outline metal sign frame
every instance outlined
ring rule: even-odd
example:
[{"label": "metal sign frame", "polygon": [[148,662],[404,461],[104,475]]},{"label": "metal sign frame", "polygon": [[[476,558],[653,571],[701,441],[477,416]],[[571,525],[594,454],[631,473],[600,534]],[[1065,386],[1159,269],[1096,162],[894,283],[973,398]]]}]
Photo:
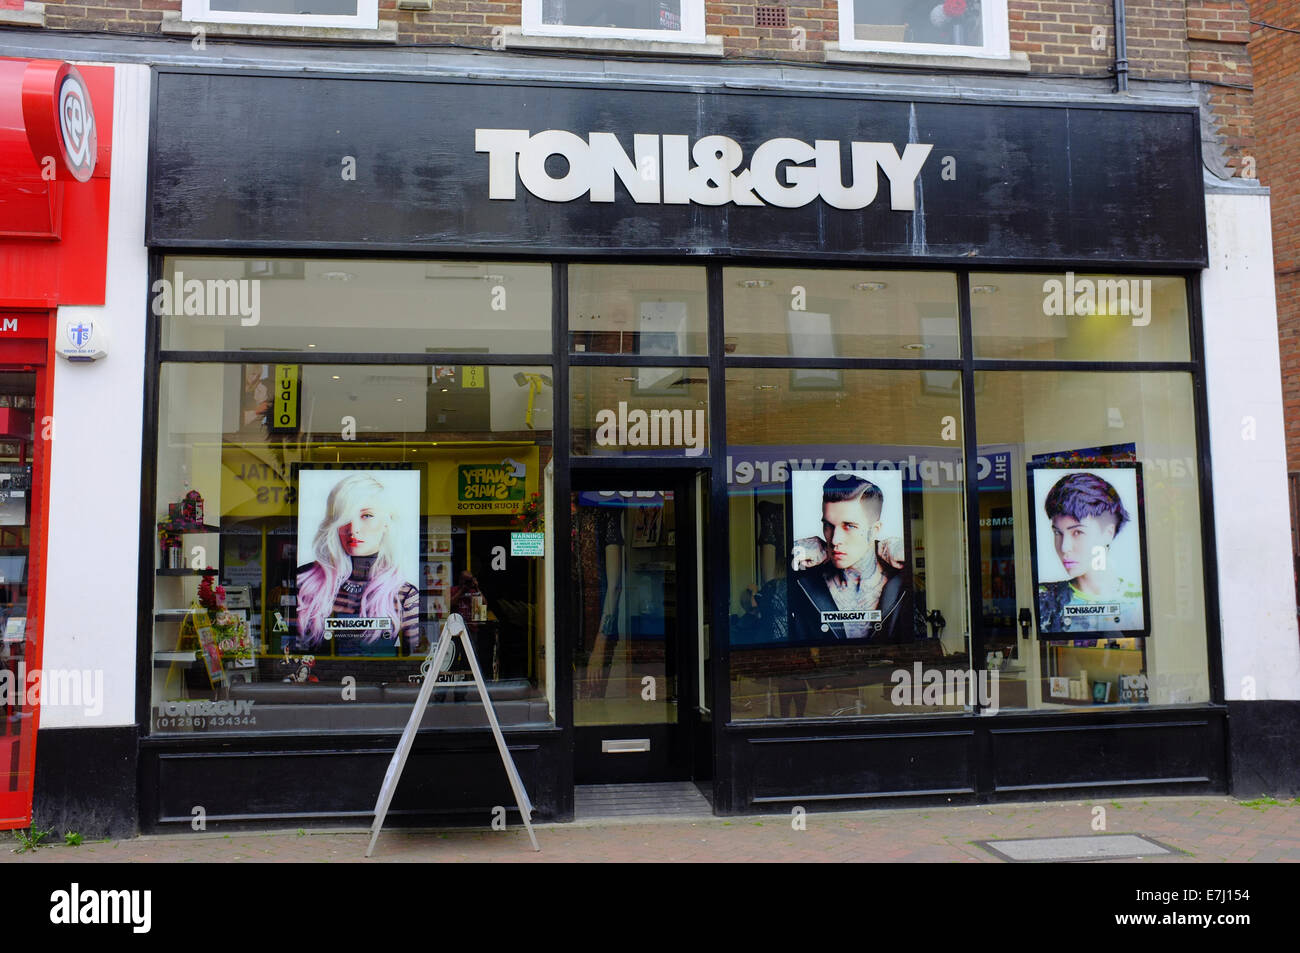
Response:
[{"label": "metal sign frame", "polygon": [[506,743],[485,685],[469,633],[460,614],[452,613],[444,624],[437,642],[421,665],[422,684],[420,692],[384,778],[376,805],[370,840],[364,856],[372,855],[393,797],[434,688],[437,684],[436,676],[451,649],[453,638],[459,638],[471,669],[480,699],[483,704],[508,778],[533,849],[540,852],[530,821],[533,809]]}]

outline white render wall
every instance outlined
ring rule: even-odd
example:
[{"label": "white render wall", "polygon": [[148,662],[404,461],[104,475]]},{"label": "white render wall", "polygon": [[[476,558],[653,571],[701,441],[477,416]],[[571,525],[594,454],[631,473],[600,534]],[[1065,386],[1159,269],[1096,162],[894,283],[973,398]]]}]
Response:
[{"label": "white render wall", "polygon": [[1287,474],[1269,197],[1262,194],[1210,194],[1206,196],[1210,263],[1202,278],[1206,371],[1226,699],[1231,700],[1300,700],[1300,638],[1297,629],[1286,478]]},{"label": "white render wall", "polygon": [[135,723],[141,455],[148,261],[144,235],[150,72],[146,66],[116,64],[106,298],[104,307],[63,307],[59,315],[85,316],[107,325],[110,336],[109,357],[94,364],[70,364],[58,358],[54,367],[54,440],[52,444],[43,669],[91,672],[89,685],[103,685],[96,706],[41,705],[41,728],[129,725]]}]

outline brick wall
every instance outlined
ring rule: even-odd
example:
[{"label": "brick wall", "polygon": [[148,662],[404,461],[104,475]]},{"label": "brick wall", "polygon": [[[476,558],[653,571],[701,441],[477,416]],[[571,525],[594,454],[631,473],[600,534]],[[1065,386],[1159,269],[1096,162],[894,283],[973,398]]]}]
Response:
[{"label": "brick wall", "polygon": [[[1278,312],[1289,470],[1300,471],[1300,187],[1295,180],[1300,164],[1300,34],[1254,26],[1252,30],[1249,51],[1254,63],[1256,117],[1258,140],[1254,147],[1259,180],[1271,190]],[[1300,6],[1293,0],[1251,0],[1250,18],[1278,26],[1300,30]]]},{"label": "brick wall", "polygon": [[[1130,77],[1140,80],[1194,81],[1207,84],[1211,105],[1229,165],[1240,175],[1253,138],[1248,0],[1127,0],[1127,31]],[[1111,75],[1115,46],[1112,0],[1007,0],[1012,49],[1028,55],[1034,73],[1096,77]],[[706,2],[706,32],[722,37],[727,58],[822,62],[827,42],[838,40],[838,0],[781,0],[718,2]],[[491,49],[503,28],[517,27],[521,21],[521,0],[435,0],[432,12],[397,10],[397,0],[379,0],[381,20],[396,23],[400,44],[452,44]],[[46,0],[47,28],[142,33],[157,33],[164,11],[181,9],[179,0]],[[783,9],[788,24],[783,27],[757,27],[755,14],[760,6]],[[1284,12],[1294,0],[1261,0],[1256,6]]]}]

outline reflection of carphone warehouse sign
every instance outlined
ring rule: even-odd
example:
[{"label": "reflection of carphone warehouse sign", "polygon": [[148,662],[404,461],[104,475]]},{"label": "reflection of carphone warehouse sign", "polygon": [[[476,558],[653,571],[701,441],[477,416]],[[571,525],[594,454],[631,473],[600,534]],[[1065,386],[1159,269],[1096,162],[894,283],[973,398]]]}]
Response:
[{"label": "reflection of carphone warehouse sign", "polygon": [[[873,446],[794,445],[787,447],[731,446],[725,462],[728,485],[734,488],[772,484],[785,485],[792,472],[831,470],[900,470],[905,489],[917,489],[925,486],[937,488],[959,488],[964,475],[964,463],[960,451],[935,448],[897,446],[885,447]],[[981,492],[1010,489],[1010,454],[1005,451],[978,455],[977,475]]]}]

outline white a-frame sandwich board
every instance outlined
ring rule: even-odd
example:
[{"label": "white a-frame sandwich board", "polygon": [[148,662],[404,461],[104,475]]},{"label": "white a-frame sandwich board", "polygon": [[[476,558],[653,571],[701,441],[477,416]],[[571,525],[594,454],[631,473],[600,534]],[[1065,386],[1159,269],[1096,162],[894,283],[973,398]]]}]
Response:
[{"label": "white a-frame sandwich board", "polygon": [[438,684],[436,679],[445,658],[452,648],[452,639],[459,637],[470,666],[479,697],[484,706],[507,775],[533,849],[540,850],[531,825],[532,807],[506,743],[492,705],[471,640],[461,615],[452,612],[444,624],[437,642],[421,665],[422,685],[413,710],[386,773],[376,805],[370,840],[365,856],[371,856],[415,738],[434,689]]}]

